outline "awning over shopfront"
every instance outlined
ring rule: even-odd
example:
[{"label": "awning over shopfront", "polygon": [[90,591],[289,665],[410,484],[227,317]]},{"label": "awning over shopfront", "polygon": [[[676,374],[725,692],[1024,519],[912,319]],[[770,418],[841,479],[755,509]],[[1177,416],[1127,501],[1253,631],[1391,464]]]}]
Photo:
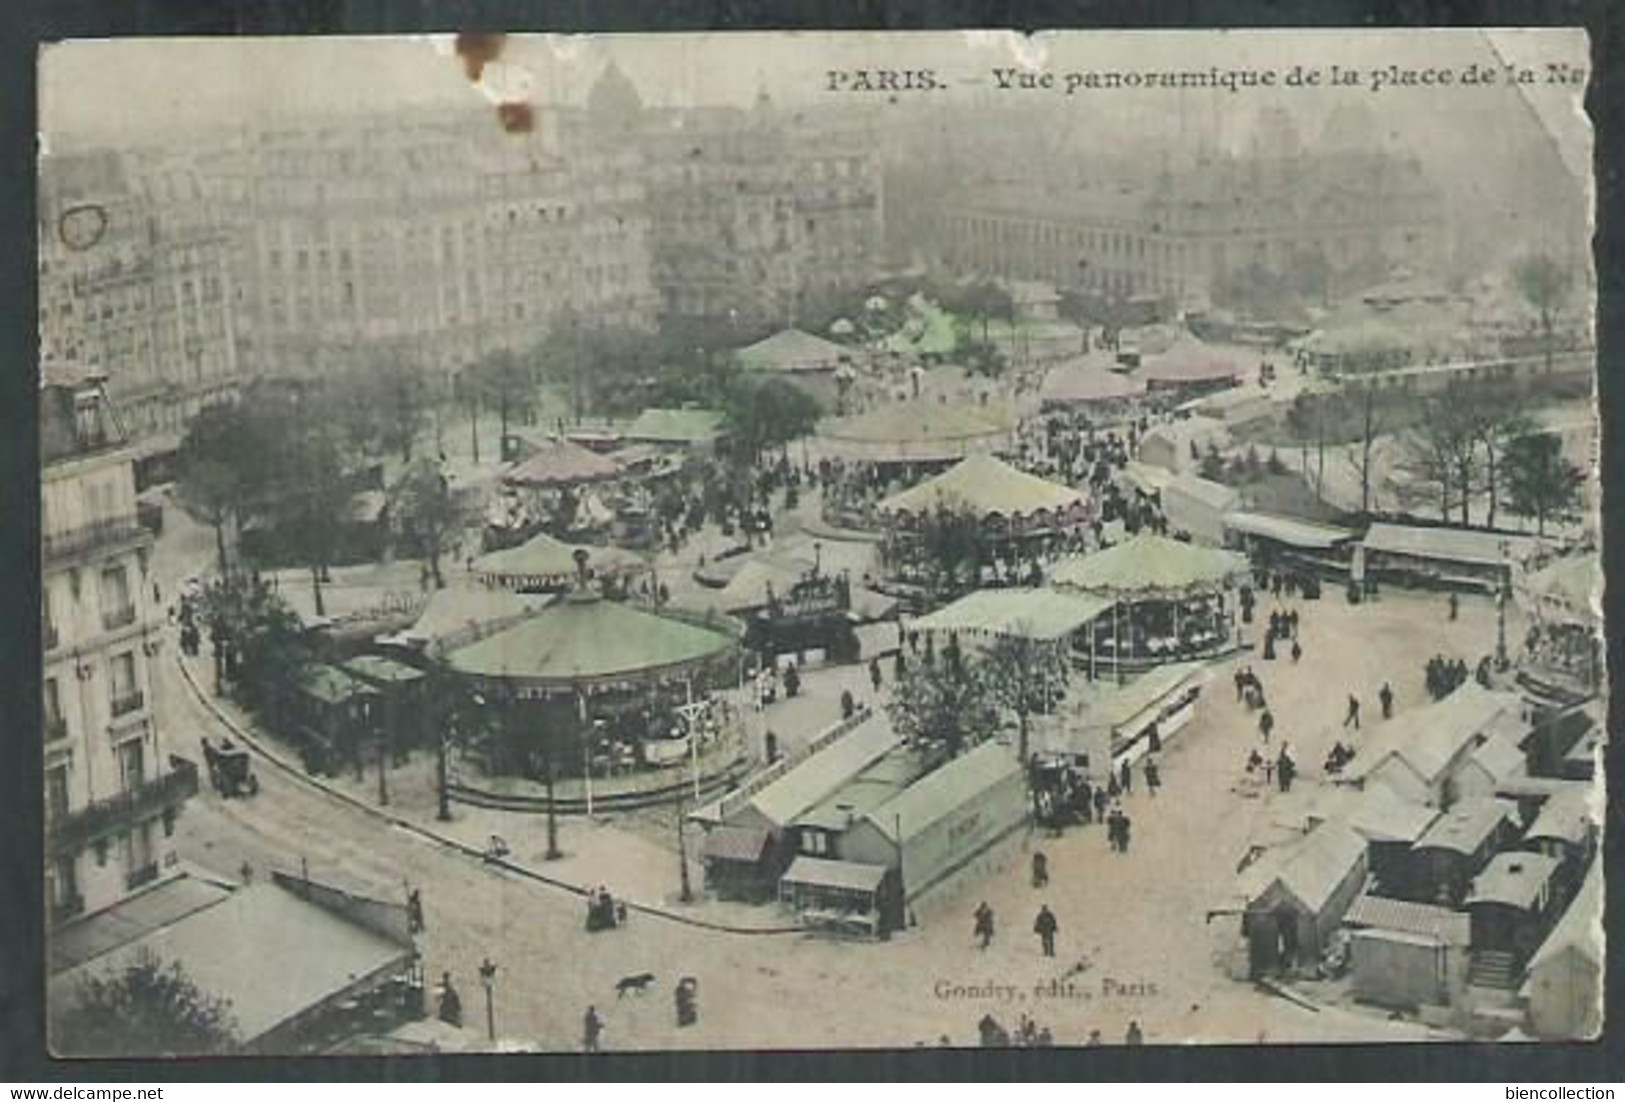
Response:
[{"label": "awning over shopfront", "polygon": [[1326,550],[1337,546],[1354,538],[1355,533],[1350,530],[1287,517],[1244,511],[1231,511],[1224,516],[1224,526],[1232,531],[1258,537],[1289,546],[1309,550]]},{"label": "awning over shopfront", "polygon": [[1246,558],[1234,553],[1190,544],[1149,533],[1143,533],[1109,549],[1061,561],[1052,572],[1052,581],[1061,588],[1124,599],[1166,599],[1224,589],[1249,572]]},{"label": "awning over shopfront", "polygon": [[781,879],[781,884],[830,889],[845,892],[872,894],[878,891],[888,872],[885,866],[818,858],[807,856],[798,856]]},{"label": "awning over shopfront", "polygon": [[880,513],[924,515],[943,507],[968,509],[980,518],[1010,518],[1063,513],[1080,509],[1084,499],[1077,491],[1024,472],[991,455],[974,455],[965,459],[948,471],[879,502]]},{"label": "awning over shopfront", "polygon": [[1110,610],[1115,602],[1109,598],[1042,589],[998,589],[978,590],[951,604],[911,623],[911,629],[932,632],[960,632],[1021,637],[1038,641],[1053,641],[1065,638]]}]

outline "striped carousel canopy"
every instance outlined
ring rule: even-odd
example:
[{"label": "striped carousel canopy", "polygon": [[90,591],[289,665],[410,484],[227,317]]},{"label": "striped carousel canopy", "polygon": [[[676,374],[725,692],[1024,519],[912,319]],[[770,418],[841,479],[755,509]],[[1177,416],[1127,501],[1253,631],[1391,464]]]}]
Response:
[{"label": "striped carousel canopy", "polygon": [[588,568],[595,573],[612,575],[634,573],[648,568],[648,564],[635,552],[612,546],[579,546],[565,543],[545,533],[540,533],[520,546],[485,554],[473,562],[472,571],[483,584],[508,589],[552,588],[567,587],[577,575],[576,552],[583,550],[588,554]]},{"label": "striped carousel canopy", "polygon": [[1051,573],[1052,582],[1059,588],[1124,599],[1189,595],[1225,588],[1249,572],[1246,558],[1228,551],[1199,546],[1144,532],[1114,547],[1060,562]]},{"label": "striped carousel canopy", "polygon": [[1081,507],[1085,498],[1079,492],[1022,471],[991,455],[972,455],[942,474],[883,500],[878,507],[882,514],[929,513],[940,507],[966,507],[980,517],[1021,517],[1060,512]]}]

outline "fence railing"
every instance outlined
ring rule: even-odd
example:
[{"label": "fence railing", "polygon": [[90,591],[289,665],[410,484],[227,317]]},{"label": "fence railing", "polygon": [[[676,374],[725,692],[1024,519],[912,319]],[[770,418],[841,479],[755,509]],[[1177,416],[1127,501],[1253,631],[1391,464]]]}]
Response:
[{"label": "fence railing", "polygon": [[45,533],[42,537],[42,553],[47,560],[61,558],[102,547],[151,538],[150,533],[140,525],[137,518],[133,515],[107,518],[63,530]]},{"label": "fence railing", "polygon": [[840,721],[813,738],[799,751],[780,758],[770,765],[750,775],[741,785],[726,792],[713,805],[715,819],[724,820],[737,811],[756,794],[779,779],[786,773],[814,754],[824,749],[868,720],[874,714],[868,706],[860,705],[853,715]]},{"label": "fence railing", "polygon": [[61,816],[47,815],[48,849],[55,854],[76,852],[105,836],[182,804],[198,793],[198,771],[195,764],[176,759],[173,770],[155,779]]}]

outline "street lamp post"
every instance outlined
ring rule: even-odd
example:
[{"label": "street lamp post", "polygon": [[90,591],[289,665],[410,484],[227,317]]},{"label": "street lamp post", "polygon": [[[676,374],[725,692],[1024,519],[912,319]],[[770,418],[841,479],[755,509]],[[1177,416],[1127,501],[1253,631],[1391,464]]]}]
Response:
[{"label": "street lamp post", "polygon": [[548,744],[544,750],[545,790],[547,802],[547,847],[544,856],[545,860],[552,861],[560,859],[562,854],[558,846],[557,823],[557,813],[555,795],[555,773],[552,747]]},{"label": "street lamp post", "polygon": [[[439,821],[446,822],[451,820],[449,801],[448,750],[448,733],[443,729],[437,732],[437,817]],[[451,722],[454,728],[460,721],[453,715]]]},{"label": "street lamp post", "polygon": [[495,1043],[496,1035],[494,1020],[494,981],[498,968],[487,956],[479,967],[479,973],[485,995],[487,1015],[488,1037],[491,1042]]},{"label": "street lamp post", "polygon": [[1499,590],[1497,596],[1497,627],[1496,666],[1499,671],[1505,671],[1510,664],[1506,644],[1506,608],[1510,595],[1511,564],[1510,559],[1510,542],[1503,539],[1500,543],[1502,562]]},{"label": "street lamp post", "polygon": [[681,788],[679,788],[676,803],[676,823],[680,870],[680,902],[691,903],[693,898],[686,852],[686,837],[684,827],[684,798]]}]

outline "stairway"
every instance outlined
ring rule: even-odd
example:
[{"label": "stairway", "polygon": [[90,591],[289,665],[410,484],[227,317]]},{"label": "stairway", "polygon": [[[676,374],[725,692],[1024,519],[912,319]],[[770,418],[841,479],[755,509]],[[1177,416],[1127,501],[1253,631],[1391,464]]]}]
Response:
[{"label": "stairway", "polygon": [[1501,951],[1479,951],[1472,955],[1468,982],[1473,986],[1511,991],[1516,988],[1519,977],[1512,953]]}]

